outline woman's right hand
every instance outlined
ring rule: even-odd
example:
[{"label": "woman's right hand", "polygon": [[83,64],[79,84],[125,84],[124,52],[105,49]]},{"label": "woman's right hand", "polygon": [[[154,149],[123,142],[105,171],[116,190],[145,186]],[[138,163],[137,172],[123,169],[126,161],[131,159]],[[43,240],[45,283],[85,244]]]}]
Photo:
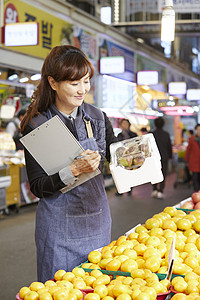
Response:
[{"label": "woman's right hand", "polygon": [[82,152],[80,156],[84,156],[83,157],[75,159],[71,165],[70,166],[71,171],[72,173],[75,177],[83,173],[88,173],[93,172],[98,168],[101,158],[100,153],[99,155],[98,151],[94,151],[87,149],[86,151]]}]

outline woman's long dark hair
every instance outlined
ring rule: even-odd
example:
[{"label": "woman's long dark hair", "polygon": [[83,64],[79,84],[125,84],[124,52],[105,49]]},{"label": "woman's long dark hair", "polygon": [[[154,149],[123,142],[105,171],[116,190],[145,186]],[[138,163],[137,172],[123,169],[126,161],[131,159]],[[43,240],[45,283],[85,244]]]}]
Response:
[{"label": "woman's long dark hair", "polygon": [[65,81],[74,81],[79,80],[83,77],[89,72],[91,79],[94,73],[94,68],[93,66],[87,57],[80,49],[70,45],[63,45],[54,47],[44,61],[41,72],[41,79],[36,89],[33,94],[31,99],[31,103],[28,108],[26,113],[21,123],[21,132],[23,132],[29,121],[32,121],[32,118],[42,112],[47,110],[50,105],[54,103],[55,97],[55,91],[51,87],[48,80],[48,76],[51,76],[56,82]]}]

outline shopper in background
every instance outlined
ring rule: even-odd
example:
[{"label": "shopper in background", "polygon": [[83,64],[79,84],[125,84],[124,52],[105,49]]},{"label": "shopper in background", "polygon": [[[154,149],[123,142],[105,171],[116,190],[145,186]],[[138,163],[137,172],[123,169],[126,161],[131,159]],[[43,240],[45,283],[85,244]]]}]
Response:
[{"label": "shopper in background", "polygon": [[163,190],[164,192],[165,184],[165,180],[167,175],[168,167],[168,162],[172,157],[172,146],[170,138],[169,133],[162,129],[165,123],[163,118],[161,117],[157,117],[154,122],[156,129],[152,132],[156,141],[161,158],[162,171],[164,179],[162,182],[153,185],[152,197],[163,199],[164,197]]},{"label": "shopper in background", "polygon": [[[128,119],[121,119],[119,122],[119,128],[123,129],[122,130],[118,135],[117,137],[119,142],[120,141],[121,141],[132,138],[137,137],[137,134],[134,132],[130,130],[131,123],[130,122]],[[117,192],[114,194],[117,196],[121,196],[124,195]],[[131,195],[132,190],[131,188],[131,191],[128,192],[128,195]]]},{"label": "shopper in background", "polygon": [[194,131],[192,130],[188,130],[188,139],[193,136],[194,136]]},{"label": "shopper in background", "polygon": [[[22,131],[24,135],[54,116],[58,115],[85,150],[82,154],[87,156],[75,160],[57,173],[49,176],[45,172],[34,159],[29,152],[25,150],[26,167],[31,190],[40,199],[36,214],[36,230],[37,264],[38,280],[44,282],[49,279],[53,278],[55,272],[60,269],[71,271],[76,266],[85,261],[90,251],[104,246],[110,243],[111,235],[111,217],[104,184],[104,179],[102,173],[65,193],[59,192],[63,187],[73,184],[81,174],[92,172],[98,168],[102,171],[105,158],[110,161],[109,145],[116,140],[111,124],[107,116],[99,109],[84,102],[84,98],[90,89],[90,79],[93,75],[94,69],[90,61],[80,49],[69,45],[64,45],[53,48],[45,60],[42,69],[40,82],[32,97],[32,101],[22,123]],[[89,138],[86,124],[90,123],[94,137]],[[99,154],[98,150],[104,150],[103,154]],[[54,155],[59,155],[59,151]]]},{"label": "shopper in background", "polygon": [[12,137],[14,141],[16,146],[16,150],[23,150],[24,148],[19,139],[23,136],[22,135],[20,131],[20,124],[26,112],[26,110],[25,109],[21,109],[17,114],[16,117],[9,122],[6,128],[6,132],[9,133]]},{"label": "shopper in background", "polygon": [[131,123],[130,122],[128,119],[121,119],[119,123],[119,128],[123,129],[122,130],[118,135],[117,138],[118,136],[118,141],[121,141],[127,139],[136,137],[137,135],[136,133],[130,130]]},{"label": "shopper in background", "polygon": [[195,135],[191,136],[188,142],[188,147],[187,145],[185,156],[184,158],[185,160],[188,164],[189,171],[192,172],[192,179],[194,191],[199,191],[200,189],[200,124],[197,124],[195,127]]},{"label": "shopper in background", "polygon": [[145,127],[143,127],[140,129],[141,135],[147,134],[148,132],[147,128]]}]

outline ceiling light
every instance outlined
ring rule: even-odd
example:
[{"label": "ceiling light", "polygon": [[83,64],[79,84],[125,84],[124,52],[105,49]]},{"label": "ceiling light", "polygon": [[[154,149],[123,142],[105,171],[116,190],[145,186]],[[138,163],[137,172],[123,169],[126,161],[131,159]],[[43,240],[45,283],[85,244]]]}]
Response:
[{"label": "ceiling light", "polygon": [[175,12],[173,8],[173,0],[165,0],[165,8],[163,9],[161,23],[161,41],[164,41],[169,42],[174,41],[175,31]]},{"label": "ceiling light", "polygon": [[118,23],[119,21],[119,0],[114,0],[114,23]]},{"label": "ceiling light", "polygon": [[29,78],[27,77],[23,77],[21,78],[20,78],[19,82],[23,83],[29,81]]},{"label": "ceiling light", "polygon": [[17,79],[18,77],[18,75],[14,73],[15,74],[10,75],[8,78],[8,80],[13,81]]},{"label": "ceiling light", "polygon": [[195,110],[191,107],[187,107],[186,110],[187,113],[193,113],[194,111]]},{"label": "ceiling light", "polygon": [[100,21],[106,24],[111,24],[111,7],[107,6],[108,7],[101,7],[100,11],[101,10],[100,18],[102,20]]},{"label": "ceiling light", "polygon": [[37,80],[39,80],[41,78],[41,74],[35,74],[31,76],[30,79],[34,81]]},{"label": "ceiling light", "polygon": [[199,107],[198,106],[194,106],[193,108],[195,112],[199,112]]},{"label": "ceiling light", "polygon": [[137,41],[140,43],[144,43],[144,40],[141,38],[137,38]]}]

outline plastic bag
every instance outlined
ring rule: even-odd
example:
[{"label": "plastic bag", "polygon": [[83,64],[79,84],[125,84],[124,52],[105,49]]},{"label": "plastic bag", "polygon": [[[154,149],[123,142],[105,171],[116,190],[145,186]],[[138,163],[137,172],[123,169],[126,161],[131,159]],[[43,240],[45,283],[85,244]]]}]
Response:
[{"label": "plastic bag", "polygon": [[113,147],[111,149],[111,154],[112,162],[115,166],[119,166],[128,170],[132,170],[140,168],[143,164],[146,158],[151,156],[151,149],[149,144],[148,139],[146,139],[142,136],[138,137],[137,137],[129,139],[119,142],[115,143]]}]

